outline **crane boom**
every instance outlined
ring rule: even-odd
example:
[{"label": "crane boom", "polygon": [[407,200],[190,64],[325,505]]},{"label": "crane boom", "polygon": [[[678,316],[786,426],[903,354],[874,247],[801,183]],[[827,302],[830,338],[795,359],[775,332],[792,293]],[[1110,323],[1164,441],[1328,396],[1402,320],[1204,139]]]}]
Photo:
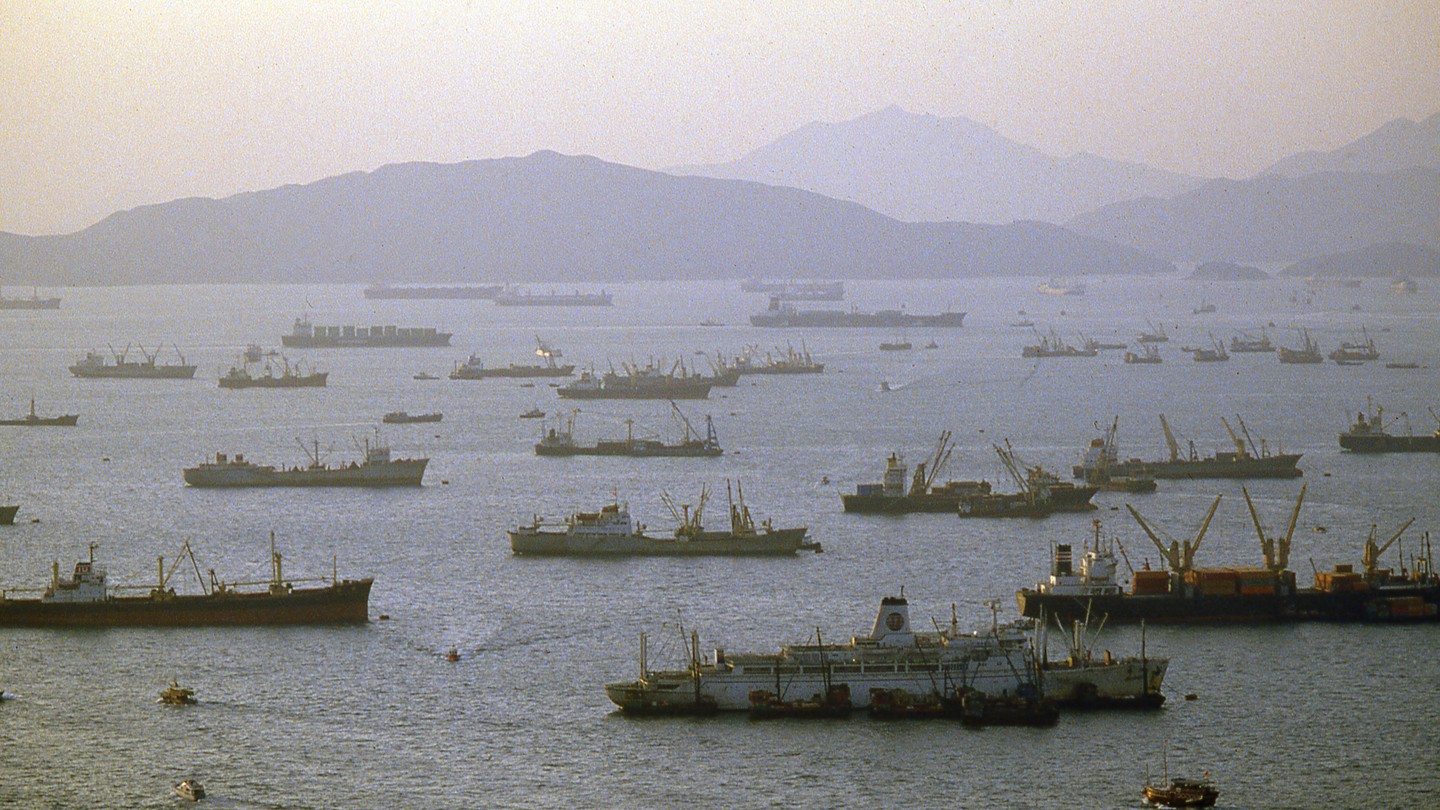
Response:
[{"label": "crane boom", "polygon": [[1180,457],[1180,449],[1177,441],[1164,415],[1160,413],[1159,418],[1167,443],[1170,455],[1170,460],[1173,462],[1178,461]]},{"label": "crane boom", "polygon": [[1182,562],[1178,543],[1173,541],[1168,549],[1160,538],[1132,505],[1126,504],[1127,509],[1146,534],[1152,541],[1162,556],[1168,563],[1172,571],[1183,573]]},{"label": "crane boom", "polygon": [[1222,424],[1225,428],[1236,448],[1237,456],[1244,457],[1248,455],[1247,449],[1244,442],[1239,438],[1227,420],[1223,417],[1221,417]]},{"label": "crane boom", "polygon": [[1223,497],[1223,492],[1215,500],[1205,518],[1193,542],[1186,544],[1185,561],[1187,570],[1193,566],[1193,556],[1200,546]]}]

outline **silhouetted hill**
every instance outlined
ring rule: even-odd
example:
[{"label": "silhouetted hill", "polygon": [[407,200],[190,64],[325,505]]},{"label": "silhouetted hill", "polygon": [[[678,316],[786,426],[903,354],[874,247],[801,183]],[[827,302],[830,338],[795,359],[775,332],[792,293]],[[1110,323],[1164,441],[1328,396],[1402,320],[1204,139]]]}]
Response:
[{"label": "silhouetted hill", "polygon": [[1128,245],[1173,261],[1199,261],[1219,255],[1250,261],[1284,261],[1317,254],[1341,252],[1383,242],[1407,242],[1440,248],[1440,170],[1412,169],[1388,174],[1326,173],[1294,177],[1267,175],[1244,181],[1218,180],[1167,200],[1149,198],[1111,205],[1068,221],[1067,227],[1096,238]]},{"label": "silhouetted hill", "polygon": [[605,281],[765,276],[779,277],[882,278],[1018,274],[1075,276],[1092,273],[1146,273],[1173,270],[1169,264],[1131,249],[1033,221],[1004,226],[899,222],[857,205],[794,189],[647,171],[594,159],[541,152],[525,157],[450,164],[410,163],[222,199],[185,199],[121,212],[73,235],[37,237],[0,234],[0,278],[11,284],[440,281]]},{"label": "silhouetted hill", "polygon": [[1387,243],[1341,253],[1311,258],[1289,265],[1281,273],[1285,275],[1316,276],[1419,278],[1440,276],[1440,249],[1402,243]]},{"label": "silhouetted hill", "polygon": [[1419,124],[1403,118],[1391,121],[1373,132],[1341,148],[1327,152],[1309,151],[1280,160],[1265,173],[1293,177],[1326,172],[1353,172],[1382,174],[1419,168],[1440,169],[1440,112]]},{"label": "silhouetted hill", "polygon": [[1058,223],[1107,204],[1144,196],[1167,197],[1196,187],[1203,181],[1137,164],[1117,162],[1086,154],[1060,159],[1005,138],[988,127],[963,117],[941,118],[910,113],[893,106],[859,118],[834,124],[811,123],[731,163],[672,168],[671,173],[744,180],[798,188],[856,203],[900,220],[1007,223],[1023,219]]},{"label": "silhouetted hill", "polygon": [[1252,281],[1269,280],[1270,276],[1259,268],[1222,261],[1212,261],[1201,264],[1185,278],[1195,280],[1238,281]]}]

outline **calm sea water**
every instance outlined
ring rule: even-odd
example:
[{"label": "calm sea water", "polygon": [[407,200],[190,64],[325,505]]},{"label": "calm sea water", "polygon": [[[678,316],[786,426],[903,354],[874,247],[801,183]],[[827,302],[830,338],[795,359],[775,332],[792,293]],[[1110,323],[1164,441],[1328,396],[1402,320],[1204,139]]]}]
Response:
[{"label": "calm sea water", "polygon": [[[0,429],[0,501],[21,504],[19,525],[0,531],[0,587],[42,586],[54,560],[66,571],[95,542],[113,583],[153,583],[157,558],[191,544],[204,567],[230,580],[265,577],[272,530],[291,574],[375,576],[369,625],[337,628],[64,631],[0,630],[0,761],[0,807],[172,807],[169,784],[195,776],[224,807],[841,806],[1136,807],[1147,771],[1211,772],[1225,807],[1415,807],[1440,805],[1437,627],[1151,628],[1149,653],[1172,657],[1164,711],[1139,715],[1066,715],[1055,729],[969,731],[949,723],[752,723],[741,717],[639,721],[614,715],[601,685],[634,676],[639,632],[677,656],[676,627],[699,630],[703,645],[764,652],[822,631],[828,640],[867,631],[880,597],[905,592],[917,616],[987,626],[996,599],[1002,619],[1015,613],[1013,592],[1045,574],[1052,543],[1085,541],[1097,516],[1137,563],[1158,556],[1122,508],[1127,501],[1177,537],[1193,530],[1216,493],[1225,499],[1198,557],[1202,565],[1259,565],[1260,553],[1237,482],[1162,482],[1156,495],[1097,495],[1098,513],[1016,521],[844,516],[838,495],[879,477],[890,451],[920,461],[947,428],[959,445],[944,477],[983,478],[1012,489],[990,445],[1009,439],[1023,458],[1065,472],[1101,424],[1119,416],[1123,452],[1149,458],[1165,452],[1157,413],[1206,453],[1230,447],[1219,417],[1241,416],[1258,443],[1303,454],[1304,479],[1248,484],[1265,521],[1279,532],[1302,483],[1309,486],[1290,566],[1307,581],[1311,568],[1358,561],[1365,534],[1418,518],[1400,542],[1408,559],[1440,524],[1440,458],[1341,455],[1335,436],[1371,398],[1419,432],[1435,426],[1427,408],[1440,406],[1440,292],[1401,295],[1373,279],[1359,289],[1284,283],[1202,284],[1170,278],[1098,278],[1082,298],[1042,296],[1032,280],[848,284],[846,306],[969,310],[964,329],[910,332],[914,352],[879,353],[888,330],[761,331],[745,324],[765,302],[727,283],[618,285],[613,309],[502,309],[485,302],[366,301],[359,287],[178,287],[64,290],[60,312],[0,312],[0,412],[80,413],[75,429]],[[446,380],[443,375],[473,350],[489,363],[530,362],[537,333],[582,367],[676,358],[801,342],[827,366],[824,376],[750,379],[683,408],[696,423],[712,414],[728,454],[712,460],[544,459],[530,452],[540,427],[521,411],[571,412],[544,382]],[[808,524],[826,553],[779,560],[530,560],[511,557],[504,531],[517,522],[622,500],[655,531],[673,525],[660,495],[692,503],[703,483],[723,494],[726,479],[742,479],[752,510],[783,525]],[[387,410],[443,411],[440,425],[389,426],[380,434],[399,454],[431,457],[424,488],[404,491],[202,491],[185,488],[180,471],[219,450],[283,465],[304,462],[299,443],[317,441],[332,461],[352,459]],[[317,324],[438,326],[456,332],[452,349],[291,352],[331,373],[324,390],[223,391],[215,381],[247,343],[274,346],[306,307]],[[1178,350],[1269,324],[1275,342],[1297,346],[1296,327],[1309,328],[1327,351],[1367,326],[1387,361],[1415,361],[1425,368],[1279,366],[1274,356],[1236,355],[1228,363],[1196,364]],[[1018,356],[1031,331],[1010,325],[1026,316],[1073,339],[1132,340],[1149,319],[1171,332],[1162,366],[1125,366],[1116,351],[1094,359],[1030,361]],[[195,381],[81,381],[64,368],[85,351],[133,344],[200,363]],[[674,436],[666,403],[581,403],[575,431],[588,441],[620,435],[631,417],[638,431]],[[179,711],[153,702],[172,677],[195,689],[202,703]],[[1138,630],[1108,629],[1101,646],[1136,653]],[[1205,300],[1219,312],[1191,314]]]}]

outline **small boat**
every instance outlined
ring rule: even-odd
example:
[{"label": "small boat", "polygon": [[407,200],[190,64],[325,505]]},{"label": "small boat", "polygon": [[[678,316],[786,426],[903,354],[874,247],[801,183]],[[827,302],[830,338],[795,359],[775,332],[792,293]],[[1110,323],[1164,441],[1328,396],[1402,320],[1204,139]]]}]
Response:
[{"label": "small boat", "polygon": [[157,703],[172,705],[191,705],[197,703],[192,689],[180,686],[177,681],[172,680],[172,684],[164,689],[160,694]]},{"label": "small boat", "polygon": [[831,684],[824,695],[816,695],[808,699],[784,700],[769,690],[753,690],[749,695],[751,719],[839,719],[849,717],[853,709],[848,683]]},{"label": "small boat", "polygon": [[1218,307],[1213,303],[1207,302],[1203,302],[1199,307],[1192,310],[1193,315],[1216,313]]},{"label": "small boat", "polygon": [[898,336],[893,340],[880,343],[878,348],[882,351],[905,351],[913,349],[912,343],[905,336]]},{"label": "small boat", "polygon": [[175,784],[172,788],[172,792],[177,796],[188,801],[197,802],[205,798],[206,794],[204,787],[198,780],[192,779],[187,779]]},{"label": "small boat", "polygon": [[458,662],[460,659],[460,654],[457,647],[452,645],[446,652],[444,655],[445,660],[449,662]]},{"label": "small boat", "polygon": [[1142,343],[1141,346],[1143,354],[1138,354],[1134,352],[1126,352],[1123,358],[1126,364],[1158,364],[1164,362],[1155,344],[1151,343]]},{"label": "small boat", "polygon": [[923,347],[926,349],[939,349],[939,344],[933,340],[929,342]]},{"label": "small boat", "polygon": [[438,380],[439,376],[422,371],[413,375],[412,379],[417,380]]},{"label": "small boat", "polygon": [[438,423],[443,420],[443,413],[411,414],[405,411],[387,412],[382,418],[382,422],[389,424]]},{"label": "small boat", "polygon": [[524,419],[538,419],[546,417],[546,411],[536,408],[538,409],[532,409],[521,414],[519,418]]},{"label": "small boat", "polygon": [[1142,793],[1146,801],[1155,805],[1171,808],[1190,808],[1213,807],[1218,798],[1219,792],[1208,779],[1173,778],[1168,785],[1144,785]]},{"label": "small boat", "polygon": [[1041,698],[1033,694],[1029,696],[1015,695],[993,696],[971,689],[964,689],[958,698],[958,706],[950,709],[952,713],[957,712],[962,723],[971,727],[1000,726],[1054,726],[1058,720],[1059,710],[1054,701]]},{"label": "small boat", "polygon": [[722,327],[726,324],[710,319],[705,319],[698,324],[702,327]]},{"label": "small boat", "polygon": [[886,381],[882,380],[879,384],[878,389],[879,392],[889,392],[893,390],[890,384]]}]

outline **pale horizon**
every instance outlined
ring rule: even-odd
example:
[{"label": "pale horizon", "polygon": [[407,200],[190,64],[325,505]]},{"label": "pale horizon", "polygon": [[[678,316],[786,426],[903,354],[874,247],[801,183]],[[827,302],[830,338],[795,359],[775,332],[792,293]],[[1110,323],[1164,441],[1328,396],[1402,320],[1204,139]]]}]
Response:
[{"label": "pale horizon", "polygon": [[411,161],[447,163],[527,155],[542,150],[585,155],[646,169],[733,161],[809,123],[847,121],[893,105],[915,114],[973,119],[1010,139],[1058,157],[1086,153],[1202,177],[1244,179],[1299,151],[1332,151],[1400,117],[1420,122],[1440,111],[1440,7],[1424,2],[1392,2],[1354,8],[1326,3],[1266,2],[1216,8],[1129,0],[1099,8],[1057,9],[1022,3],[1004,9],[952,2],[886,9],[756,3],[692,11],[658,3],[421,3],[402,6],[276,2],[240,4],[9,4],[0,9],[0,142],[8,158],[0,167],[0,231],[28,235],[74,233],[118,211],[188,197],[223,197]]}]

